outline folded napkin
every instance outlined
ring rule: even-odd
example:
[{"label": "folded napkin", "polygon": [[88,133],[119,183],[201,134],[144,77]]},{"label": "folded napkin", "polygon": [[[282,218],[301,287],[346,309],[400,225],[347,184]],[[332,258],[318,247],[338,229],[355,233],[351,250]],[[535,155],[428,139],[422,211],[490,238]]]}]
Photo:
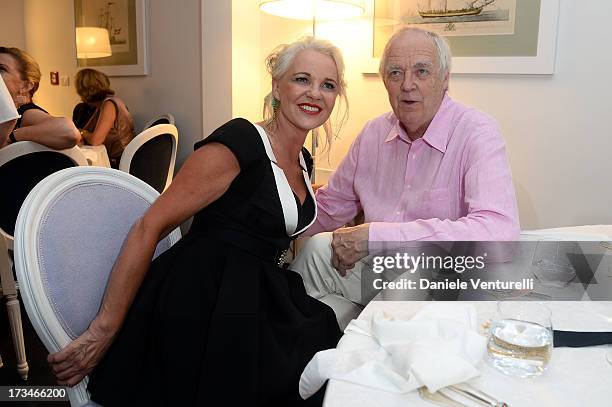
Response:
[{"label": "folded napkin", "polygon": [[612,344],[612,332],[582,332],[566,331],[554,330],[554,334],[553,341],[554,347],[585,347]]},{"label": "folded napkin", "polygon": [[318,352],[308,364],[301,376],[299,386],[300,395],[305,399],[311,396],[329,379],[341,380],[394,393],[407,393],[425,385],[432,393],[443,387],[468,380],[479,374],[476,368],[486,349],[486,339],[477,333],[476,311],[473,305],[452,303],[433,303],[427,305],[410,320],[397,320],[381,312],[375,314],[370,321],[362,320],[353,320],[346,329],[341,348]]}]

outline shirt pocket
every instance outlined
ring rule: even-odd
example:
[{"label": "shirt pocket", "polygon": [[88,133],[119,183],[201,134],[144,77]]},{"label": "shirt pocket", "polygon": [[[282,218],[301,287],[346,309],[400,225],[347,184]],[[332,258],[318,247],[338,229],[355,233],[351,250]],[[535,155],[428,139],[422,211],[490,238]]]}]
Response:
[{"label": "shirt pocket", "polygon": [[442,220],[450,218],[450,193],[448,188],[437,188],[435,189],[431,189],[423,192],[420,198],[417,202],[417,217],[420,219],[426,219],[437,218]]}]

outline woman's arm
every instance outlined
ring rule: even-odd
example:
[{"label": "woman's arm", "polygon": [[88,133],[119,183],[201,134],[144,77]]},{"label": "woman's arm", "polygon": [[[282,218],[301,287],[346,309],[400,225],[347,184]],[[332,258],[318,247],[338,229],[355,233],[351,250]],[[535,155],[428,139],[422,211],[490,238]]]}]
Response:
[{"label": "woman's arm", "polygon": [[43,111],[36,109],[29,109],[22,116],[21,127],[14,132],[15,139],[18,141],[33,141],[55,149],[66,149],[75,146],[80,140],[80,134],[70,119],[62,117],[54,117]]},{"label": "woman's arm", "polygon": [[4,147],[7,141],[9,136],[13,129],[15,125],[17,120],[15,119],[2,123],[0,123],[0,148]]},{"label": "woman's arm", "polygon": [[161,195],[145,214],[132,228],[113,268],[100,310],[86,332],[72,342],[61,351],[48,357],[50,365],[58,380],[58,384],[72,386],[76,385],[98,364],[118,332],[148,269],[158,241],[188,218],[220,197],[228,188],[240,171],[237,159],[227,147],[218,143],[210,143],[197,150],[185,163],[168,190]]},{"label": "woman's arm", "polygon": [[115,121],[117,115],[116,108],[113,102],[109,100],[102,103],[100,114],[93,133],[86,131],[81,132],[83,139],[90,145],[94,146],[103,144],[107,136]]}]

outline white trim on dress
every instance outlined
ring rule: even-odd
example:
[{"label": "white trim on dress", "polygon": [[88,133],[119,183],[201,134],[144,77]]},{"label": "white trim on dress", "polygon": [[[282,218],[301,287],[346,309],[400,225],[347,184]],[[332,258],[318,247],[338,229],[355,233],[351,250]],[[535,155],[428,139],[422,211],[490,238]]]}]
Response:
[{"label": "white trim on dress", "polygon": [[285,222],[287,235],[292,237],[304,231],[314,223],[317,215],[317,207],[314,195],[308,175],[304,159],[301,152],[299,155],[300,164],[307,190],[313,200],[315,211],[314,215],[310,222],[303,228],[296,231],[298,223],[298,210],[293,191],[290,186],[283,169],[279,167],[267,134],[264,128],[257,124],[253,123],[261,138],[267,155],[271,163],[271,167],[273,171],[275,182],[281,205]]}]

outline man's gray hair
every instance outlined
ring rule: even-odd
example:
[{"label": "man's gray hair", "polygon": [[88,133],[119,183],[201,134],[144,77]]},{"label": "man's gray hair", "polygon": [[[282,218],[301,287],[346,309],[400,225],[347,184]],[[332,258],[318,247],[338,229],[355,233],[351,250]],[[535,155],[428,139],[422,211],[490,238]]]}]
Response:
[{"label": "man's gray hair", "polygon": [[446,39],[442,37],[438,34],[432,31],[414,27],[404,27],[394,33],[388,41],[384,49],[380,62],[379,69],[379,73],[383,79],[385,78],[388,56],[390,47],[395,40],[408,32],[422,33],[430,38],[434,44],[437,52],[440,69],[440,78],[444,79],[451,70],[452,58],[450,47]]}]

